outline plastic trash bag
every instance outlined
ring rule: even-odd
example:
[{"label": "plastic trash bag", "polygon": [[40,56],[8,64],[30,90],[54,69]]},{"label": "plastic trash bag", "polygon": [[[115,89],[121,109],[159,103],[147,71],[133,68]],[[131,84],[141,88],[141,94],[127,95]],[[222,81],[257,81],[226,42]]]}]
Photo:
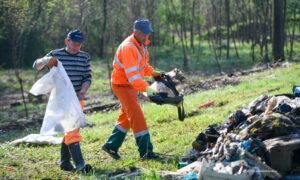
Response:
[{"label": "plastic trash bag", "polygon": [[21,144],[22,143],[39,144],[61,144],[63,139],[63,137],[57,137],[45,135],[35,134],[31,134],[22,138],[14,140],[15,141],[10,142],[10,144],[15,145]]},{"label": "plastic trash bag", "polygon": [[183,176],[183,180],[198,180],[198,175],[194,172],[189,172]]},{"label": "plastic trash bag", "polygon": [[39,134],[46,135],[53,135],[67,132],[86,126],[86,120],[73,86],[61,62],[58,62],[58,66],[53,68],[33,85],[30,91],[33,95],[47,94],[51,91],[41,129]]}]

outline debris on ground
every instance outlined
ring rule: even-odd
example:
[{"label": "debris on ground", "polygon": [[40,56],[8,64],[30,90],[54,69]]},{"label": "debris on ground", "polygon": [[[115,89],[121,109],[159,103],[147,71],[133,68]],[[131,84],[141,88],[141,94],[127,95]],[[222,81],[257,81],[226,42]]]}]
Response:
[{"label": "debris on ground", "polygon": [[197,178],[202,179],[263,179],[267,177],[271,179],[279,179],[286,175],[299,175],[300,159],[300,99],[299,95],[291,94],[282,94],[273,96],[261,95],[253,101],[246,107],[231,114],[223,124],[219,125],[214,124],[210,125],[198,135],[192,143],[192,148],[184,156],[180,158],[179,164],[185,164],[190,164],[178,170],[177,173],[183,175],[193,172],[197,174]]}]

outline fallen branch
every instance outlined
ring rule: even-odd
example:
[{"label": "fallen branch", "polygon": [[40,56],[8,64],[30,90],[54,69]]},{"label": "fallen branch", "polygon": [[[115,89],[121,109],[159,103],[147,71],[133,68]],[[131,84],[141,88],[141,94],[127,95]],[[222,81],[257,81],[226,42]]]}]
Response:
[{"label": "fallen branch", "polygon": [[115,110],[120,108],[120,104],[118,103],[112,103],[108,104],[103,104],[105,105],[98,104],[94,105],[90,105],[84,108],[84,113],[85,113],[100,112],[98,111],[103,112],[108,112],[112,110]]}]

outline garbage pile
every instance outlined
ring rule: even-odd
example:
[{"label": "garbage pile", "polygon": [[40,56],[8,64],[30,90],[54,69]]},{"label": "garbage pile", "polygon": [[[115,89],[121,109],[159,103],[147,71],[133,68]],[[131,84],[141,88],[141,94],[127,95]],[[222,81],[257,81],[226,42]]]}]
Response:
[{"label": "garbage pile", "polygon": [[[280,179],[283,175],[287,175],[299,174],[300,160],[300,98],[295,94],[283,94],[273,96],[261,95],[246,107],[238,110],[230,115],[223,124],[219,125],[214,124],[209,126],[199,134],[192,144],[192,148],[180,159],[180,163],[193,163],[187,166],[194,166],[193,168],[189,167],[182,167],[188,169],[186,176],[190,176],[192,172],[197,174],[198,178],[209,179],[263,179],[267,177],[271,179]],[[180,169],[179,171],[184,172]]]}]

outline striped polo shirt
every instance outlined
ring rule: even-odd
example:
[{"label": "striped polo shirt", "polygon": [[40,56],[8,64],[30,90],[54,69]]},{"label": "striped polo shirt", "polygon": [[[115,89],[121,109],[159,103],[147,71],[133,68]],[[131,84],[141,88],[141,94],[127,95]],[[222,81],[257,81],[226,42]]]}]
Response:
[{"label": "striped polo shirt", "polygon": [[57,58],[62,64],[71,81],[76,92],[80,91],[83,83],[87,81],[91,83],[92,79],[91,72],[90,57],[88,53],[81,51],[78,53],[73,55],[73,54],[68,53],[64,48],[61,49],[53,50],[46,55],[47,56],[51,56]]}]

